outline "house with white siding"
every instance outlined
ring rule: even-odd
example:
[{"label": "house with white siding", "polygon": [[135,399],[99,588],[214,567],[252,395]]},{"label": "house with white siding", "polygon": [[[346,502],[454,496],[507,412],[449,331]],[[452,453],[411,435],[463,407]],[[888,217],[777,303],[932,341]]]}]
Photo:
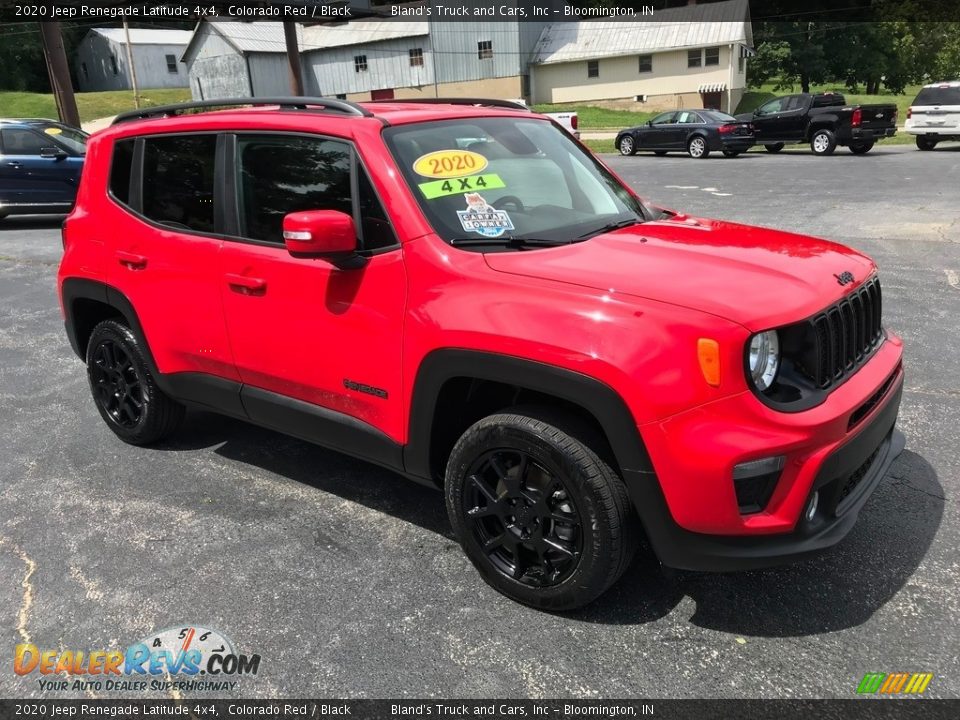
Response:
[{"label": "house with white siding", "polygon": [[[75,56],[74,71],[81,92],[132,89],[133,85],[126,44],[128,35],[123,28],[92,28],[78,45]],[[178,61],[193,35],[188,30],[129,28],[129,35],[134,67],[139,88],[165,88],[188,87],[187,68]]]}]

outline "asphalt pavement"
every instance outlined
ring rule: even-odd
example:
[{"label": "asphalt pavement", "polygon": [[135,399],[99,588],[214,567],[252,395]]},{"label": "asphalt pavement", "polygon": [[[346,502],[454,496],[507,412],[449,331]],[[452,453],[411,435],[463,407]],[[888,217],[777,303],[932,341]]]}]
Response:
[{"label": "asphalt pavement", "polygon": [[883,279],[885,324],[905,338],[907,378],[899,424],[908,444],[840,547],[809,562],[760,572],[707,574],[666,571],[644,550],[621,582],[595,604],[577,613],[554,615],[528,609],[495,593],[480,580],[450,535],[442,497],[377,467],[233,420],[195,412],[175,440],[152,450],[125,446],[103,425],[88,394],[84,368],[66,343],[54,288],[60,251],[59,221],[7,218],[0,225],[0,605],[0,697],[157,697],[159,693],[40,691],[36,677],[11,673],[14,644],[30,641],[42,649],[121,649],[163,628],[196,624],[221,631],[245,654],[261,654],[260,669],[223,697],[851,697],[866,672],[933,672],[928,697],[960,697],[960,555],[960,430],[960,146],[924,154],[909,147],[891,147],[858,158],[841,149],[831,158],[753,152],[737,158],[607,157],[610,166],[653,202],[689,212],[829,237],[874,255]]}]

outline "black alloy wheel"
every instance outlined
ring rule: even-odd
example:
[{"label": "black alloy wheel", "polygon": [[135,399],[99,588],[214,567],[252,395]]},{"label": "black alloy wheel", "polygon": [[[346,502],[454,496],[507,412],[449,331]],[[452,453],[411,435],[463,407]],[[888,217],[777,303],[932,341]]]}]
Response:
[{"label": "black alloy wheel", "polygon": [[93,393],[98,404],[114,423],[126,429],[133,429],[141,422],[145,408],[145,400],[142,381],[132,359],[123,346],[109,339],[104,339],[93,349],[90,376]]},{"label": "black alloy wheel", "polygon": [[514,449],[500,449],[487,452],[477,460],[467,476],[468,485],[463,495],[463,510],[469,522],[471,531],[492,565],[505,577],[535,588],[554,586],[566,580],[576,568],[582,551],[581,519],[569,490],[557,473],[523,451]]}]

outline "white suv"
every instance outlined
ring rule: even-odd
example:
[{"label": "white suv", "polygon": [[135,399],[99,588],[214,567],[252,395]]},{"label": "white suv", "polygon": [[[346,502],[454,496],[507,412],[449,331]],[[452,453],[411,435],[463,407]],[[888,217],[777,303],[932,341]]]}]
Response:
[{"label": "white suv", "polygon": [[905,127],[906,132],[915,135],[917,147],[921,150],[933,150],[937,143],[946,140],[960,140],[960,80],[930,84],[924,86],[907,111],[907,117]]}]

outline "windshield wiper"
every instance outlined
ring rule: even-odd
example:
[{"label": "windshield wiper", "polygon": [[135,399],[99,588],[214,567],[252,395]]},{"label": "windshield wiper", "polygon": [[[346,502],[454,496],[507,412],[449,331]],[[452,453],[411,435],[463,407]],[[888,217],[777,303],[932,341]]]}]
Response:
[{"label": "windshield wiper", "polygon": [[640,218],[629,218],[610,222],[596,229],[592,230],[577,237],[577,239],[586,239],[603,233],[645,222]]},{"label": "windshield wiper", "polygon": [[542,238],[516,237],[512,236],[484,237],[479,236],[477,237],[458,237],[454,238],[449,241],[451,245],[460,246],[478,246],[489,245],[515,247],[519,248],[526,247],[552,247],[569,244],[571,240],[554,240]]}]

